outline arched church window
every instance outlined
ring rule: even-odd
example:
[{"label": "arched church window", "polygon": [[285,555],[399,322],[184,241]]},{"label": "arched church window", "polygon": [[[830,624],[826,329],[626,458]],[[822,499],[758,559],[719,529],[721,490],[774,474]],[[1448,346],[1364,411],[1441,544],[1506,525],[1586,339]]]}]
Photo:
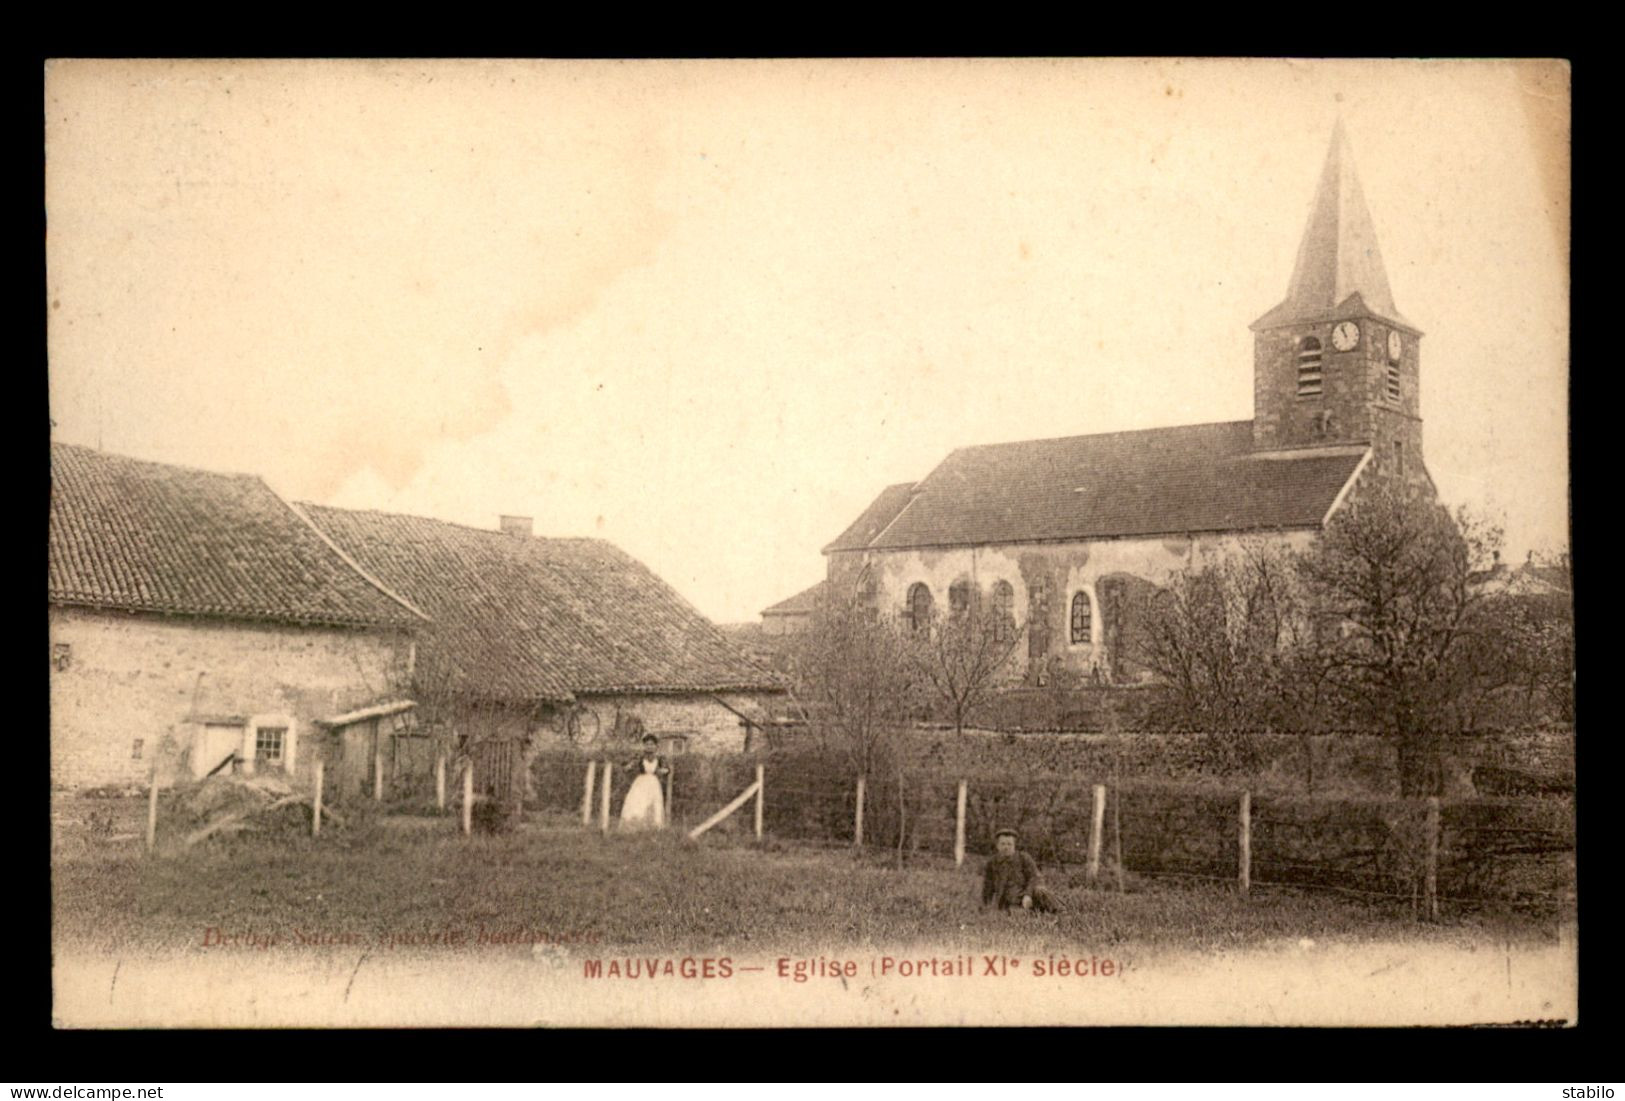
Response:
[{"label": "arched church window", "polygon": [[866,564],[860,572],[857,586],[858,600],[865,618],[872,621],[877,618],[879,605],[879,584],[871,567]]},{"label": "arched church window", "polygon": [[949,593],[950,615],[957,618],[970,612],[973,596],[973,589],[971,583],[967,580],[959,580],[950,586]]},{"label": "arched church window", "polygon": [[930,623],[933,601],[929,587],[923,583],[916,583],[909,589],[907,617],[913,630],[918,631],[925,629]]},{"label": "arched church window", "polygon": [[1071,607],[1071,640],[1073,644],[1086,644],[1092,642],[1092,611],[1090,599],[1086,592],[1080,591],[1074,595]]},{"label": "arched church window", "polygon": [[1323,378],[1322,372],[1323,352],[1321,343],[1317,338],[1311,336],[1303,339],[1299,344],[1297,374],[1297,395],[1301,397],[1321,395]]},{"label": "arched church window", "polygon": [[1008,581],[1000,580],[992,586],[993,635],[996,641],[1009,641],[1014,635],[1015,630],[1014,611],[1014,588]]}]

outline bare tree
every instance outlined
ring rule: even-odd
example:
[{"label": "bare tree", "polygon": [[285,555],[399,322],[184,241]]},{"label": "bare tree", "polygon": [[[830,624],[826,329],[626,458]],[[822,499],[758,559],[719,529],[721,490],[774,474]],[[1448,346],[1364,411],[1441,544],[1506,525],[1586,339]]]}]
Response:
[{"label": "bare tree", "polygon": [[1403,794],[1435,794],[1442,788],[1441,733],[1473,728],[1473,716],[1521,684],[1525,697],[1565,695],[1572,678],[1572,640],[1559,610],[1528,601],[1486,600],[1473,572],[1499,547],[1499,531],[1466,513],[1453,516],[1432,500],[1375,487],[1362,492],[1299,556],[1254,545],[1179,575],[1137,607],[1139,656],[1169,686],[1178,718],[1199,728],[1221,732],[1290,731],[1306,734],[1333,726],[1381,731],[1394,737]]},{"label": "bare tree", "polygon": [[905,719],[918,694],[909,643],[895,625],[880,620],[866,603],[835,590],[820,598],[807,628],[798,635],[790,651],[793,699],[806,717],[837,737],[859,775],[871,775],[881,763],[882,751]]},{"label": "bare tree", "polygon": [[1574,721],[1574,614],[1572,598],[1565,593],[1521,598],[1514,603],[1507,614],[1520,656],[1521,683],[1528,706],[1562,722]]},{"label": "bare tree", "polygon": [[819,600],[807,628],[798,635],[790,650],[793,701],[826,739],[833,737],[859,777],[878,777],[884,770],[894,776],[897,787],[897,861],[901,867],[907,834],[905,755],[896,742],[921,695],[910,641],[894,623],[881,620],[870,602],[831,586]]},{"label": "bare tree", "polygon": [[1457,723],[1463,697],[1481,689],[1487,655],[1507,652],[1473,579],[1474,566],[1485,562],[1500,543],[1500,532],[1464,513],[1454,517],[1434,501],[1376,488],[1363,494],[1336,515],[1301,560],[1299,572],[1320,622],[1335,624],[1335,629],[1322,631],[1313,655],[1316,667],[1354,722],[1387,732],[1397,740],[1401,792],[1408,795],[1439,794],[1442,787],[1439,734]]},{"label": "bare tree", "polygon": [[968,587],[962,602],[952,604],[947,617],[932,615],[926,623],[915,624],[910,636],[910,652],[921,682],[946,708],[951,717],[956,735],[963,733],[967,718],[999,688],[1002,677],[1023,639],[1024,629],[1007,610],[990,608]]},{"label": "bare tree", "polygon": [[1234,553],[1211,556],[1199,565],[1175,575],[1162,590],[1137,597],[1131,608],[1136,656],[1169,687],[1174,720],[1192,728],[1228,733],[1301,728],[1313,713],[1321,679],[1303,658],[1312,641],[1313,618],[1296,575],[1297,563],[1289,552],[1251,541]]},{"label": "bare tree", "polygon": [[1451,704],[1450,729],[1463,731],[1573,719],[1573,612],[1571,599],[1565,592],[1498,592],[1490,577],[1480,579],[1480,596],[1455,663],[1462,683]]}]

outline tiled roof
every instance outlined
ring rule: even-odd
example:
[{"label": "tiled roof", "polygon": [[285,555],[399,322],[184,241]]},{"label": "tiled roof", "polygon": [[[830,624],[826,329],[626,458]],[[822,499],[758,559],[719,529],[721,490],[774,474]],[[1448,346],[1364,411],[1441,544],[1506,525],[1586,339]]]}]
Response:
[{"label": "tiled roof", "polygon": [[[1250,420],[970,447],[956,450],[914,489],[913,497],[866,546],[879,549],[1318,527],[1366,453],[1363,445],[1270,455],[1254,453]],[[864,516],[888,505],[889,488]]]},{"label": "tiled roof", "polygon": [[718,629],[640,562],[604,540],[520,536],[412,516],[301,505],[310,518],[373,575],[426,611],[435,622],[420,637],[417,671],[419,684],[441,683],[479,698],[514,701],[560,701],[582,694],[774,690],[780,686],[775,676],[747,659]]},{"label": "tiled roof", "polygon": [[846,530],[824,549],[825,553],[832,551],[860,549],[867,547],[897,516],[908,503],[916,483],[901,483],[886,487],[870,506]]},{"label": "tiled roof", "polygon": [[805,615],[813,612],[818,598],[825,586],[826,581],[822,581],[794,595],[763,610],[760,614],[764,616],[775,615]]},{"label": "tiled roof", "polygon": [[1504,563],[1497,562],[1492,569],[1474,572],[1469,579],[1472,585],[1482,592],[1518,596],[1569,596],[1572,592],[1571,576],[1568,570],[1560,566],[1548,566],[1529,563],[1513,568]]},{"label": "tiled roof", "polygon": [[1529,564],[1524,567],[1524,571],[1537,581],[1556,591],[1567,593],[1572,591],[1572,573],[1567,567],[1559,565],[1541,565]]},{"label": "tiled roof", "polygon": [[48,529],[49,602],[57,604],[120,610],[310,625],[369,627],[408,627],[423,624],[423,618],[366,579],[257,476],[220,474],[112,455],[82,447],[53,442],[50,450],[52,482]]}]

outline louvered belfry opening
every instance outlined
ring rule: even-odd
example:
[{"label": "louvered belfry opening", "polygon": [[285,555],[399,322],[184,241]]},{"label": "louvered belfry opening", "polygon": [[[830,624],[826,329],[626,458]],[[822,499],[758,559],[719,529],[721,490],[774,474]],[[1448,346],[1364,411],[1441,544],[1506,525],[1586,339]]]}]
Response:
[{"label": "louvered belfry opening", "polygon": [[1320,341],[1314,337],[1307,337],[1299,345],[1297,373],[1297,393],[1299,397],[1321,395],[1323,388],[1323,349]]}]

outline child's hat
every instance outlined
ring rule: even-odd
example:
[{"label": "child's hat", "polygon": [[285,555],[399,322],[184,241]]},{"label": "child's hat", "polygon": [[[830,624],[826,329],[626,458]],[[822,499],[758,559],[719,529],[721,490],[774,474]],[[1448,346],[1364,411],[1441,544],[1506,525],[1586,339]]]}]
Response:
[{"label": "child's hat", "polygon": [[995,831],[995,839],[1008,836],[1014,839],[1018,836],[1016,830],[1008,828]]}]

